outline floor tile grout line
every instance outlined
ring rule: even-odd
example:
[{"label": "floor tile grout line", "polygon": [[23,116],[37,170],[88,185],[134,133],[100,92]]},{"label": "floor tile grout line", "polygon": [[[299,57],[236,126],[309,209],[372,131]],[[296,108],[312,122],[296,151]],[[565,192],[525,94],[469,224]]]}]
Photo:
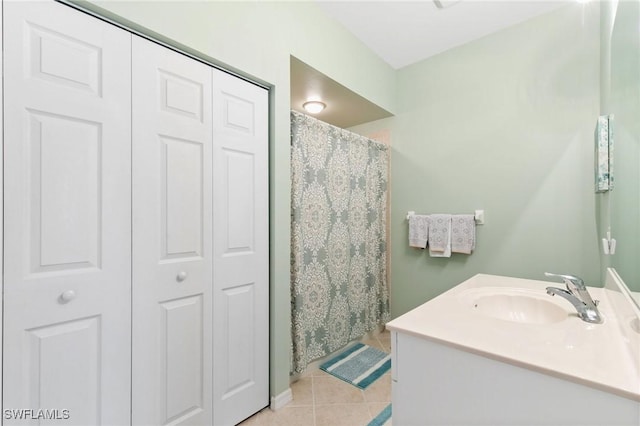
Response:
[{"label": "floor tile grout line", "polygon": [[362,426],[367,426],[370,421],[373,419],[371,411],[371,408],[367,398],[366,393],[363,389],[362,391],[365,403],[369,417],[369,422],[366,423],[368,424]]},{"label": "floor tile grout line", "polygon": [[312,397],[312,406],[313,422],[313,426],[317,426],[316,413],[316,408],[315,387],[315,380],[313,374],[311,377],[312,381],[311,385]]}]

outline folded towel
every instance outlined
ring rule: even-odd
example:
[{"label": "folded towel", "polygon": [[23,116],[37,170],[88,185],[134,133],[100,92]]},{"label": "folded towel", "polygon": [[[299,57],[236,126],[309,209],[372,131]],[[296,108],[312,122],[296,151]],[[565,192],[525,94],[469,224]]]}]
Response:
[{"label": "folded towel", "polygon": [[417,248],[425,249],[427,244],[428,239],[429,223],[429,216],[425,215],[414,215],[409,216],[409,246]]},{"label": "folded towel", "polygon": [[461,215],[452,215],[451,238],[451,248],[452,252],[459,253],[470,254],[475,248],[475,215],[463,214]]},{"label": "folded towel", "polygon": [[451,221],[452,215],[448,214],[435,214],[430,216],[430,222],[428,239],[429,251],[430,256],[435,257],[451,257]]}]

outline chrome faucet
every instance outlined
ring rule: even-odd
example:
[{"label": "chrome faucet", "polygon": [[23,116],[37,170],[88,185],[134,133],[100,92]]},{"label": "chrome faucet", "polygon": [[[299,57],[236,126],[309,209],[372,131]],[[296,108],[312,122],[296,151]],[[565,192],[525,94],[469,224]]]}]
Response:
[{"label": "chrome faucet", "polygon": [[580,318],[586,322],[598,324],[604,322],[597,308],[598,300],[594,301],[589,294],[584,282],[581,278],[569,275],[563,275],[550,273],[546,272],[544,276],[551,277],[561,278],[566,285],[566,290],[555,287],[546,287],[547,294],[553,296],[557,295],[563,297],[573,305],[576,309]]}]

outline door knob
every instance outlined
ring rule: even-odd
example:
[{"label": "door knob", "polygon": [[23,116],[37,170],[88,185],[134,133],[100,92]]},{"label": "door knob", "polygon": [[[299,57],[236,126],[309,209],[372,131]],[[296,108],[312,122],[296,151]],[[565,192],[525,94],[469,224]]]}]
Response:
[{"label": "door knob", "polygon": [[73,300],[76,296],[76,295],[75,291],[71,290],[67,290],[62,293],[59,297],[60,302],[63,303],[67,303]]},{"label": "door knob", "polygon": [[186,279],[188,275],[187,272],[183,271],[179,272],[176,278],[177,282],[181,282],[185,280]]}]

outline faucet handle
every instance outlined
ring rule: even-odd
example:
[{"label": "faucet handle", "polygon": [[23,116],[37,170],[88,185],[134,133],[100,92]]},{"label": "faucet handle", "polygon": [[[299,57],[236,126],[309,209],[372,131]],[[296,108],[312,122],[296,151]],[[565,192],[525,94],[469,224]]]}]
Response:
[{"label": "faucet handle", "polygon": [[584,281],[580,278],[576,276],[559,274],[545,272],[545,276],[549,277],[553,277],[560,278],[564,281],[568,289],[572,290],[571,285],[578,289],[584,289],[585,287]]}]

